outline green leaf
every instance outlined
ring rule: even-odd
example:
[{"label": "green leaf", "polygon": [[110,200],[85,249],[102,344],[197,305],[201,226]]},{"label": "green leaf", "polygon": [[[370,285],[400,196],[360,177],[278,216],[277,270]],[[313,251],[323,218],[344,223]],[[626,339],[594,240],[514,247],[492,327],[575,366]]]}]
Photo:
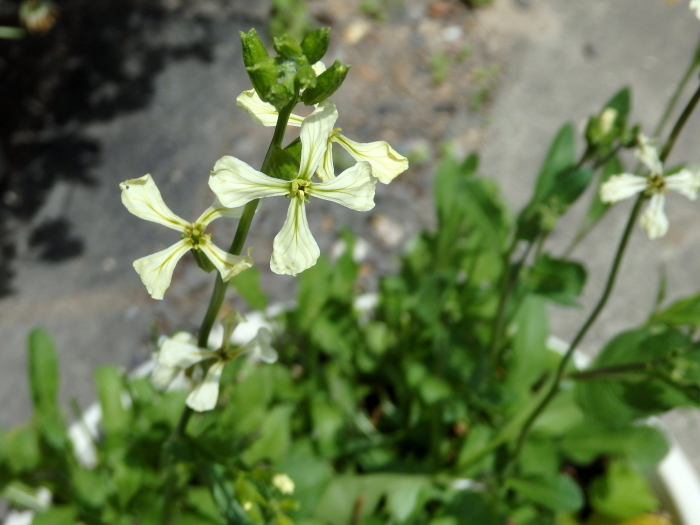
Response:
[{"label": "green leaf", "polygon": [[42,412],[48,412],[57,410],[57,398],[59,383],[58,358],[50,336],[42,329],[34,329],[29,336],[29,381],[35,410]]},{"label": "green leaf", "polygon": [[527,295],[522,302],[514,320],[516,330],[513,340],[511,363],[508,367],[507,383],[515,391],[523,393],[529,390],[534,383],[539,380],[543,373],[547,353],[546,342],[549,334],[548,315],[544,298],[533,295]]},{"label": "green leaf", "polygon": [[259,435],[252,445],[247,449],[243,455],[243,459],[248,465],[253,465],[260,461],[267,460],[271,461],[273,465],[281,463],[285,458],[291,442],[291,430],[290,426],[291,416],[295,406],[289,404],[275,406],[267,415],[259,431]]},{"label": "green leaf", "polygon": [[122,401],[122,396],[124,391],[123,378],[123,374],[119,368],[111,365],[103,365],[96,370],[95,375],[96,386],[102,412],[102,425],[107,435],[116,434],[121,434],[127,431],[129,424],[129,414]]},{"label": "green leaf", "polygon": [[672,326],[695,326],[700,325],[700,294],[681,299],[675,302],[668,307],[652,315],[649,321],[650,324],[664,324]]},{"label": "green leaf", "polygon": [[294,443],[287,458],[279,467],[280,471],[288,474],[295,484],[294,498],[300,502],[299,509],[292,515],[296,518],[304,518],[312,515],[323,495],[333,475],[333,469],[327,462],[319,458],[313,451],[310,440],[301,438]]},{"label": "green leaf", "polygon": [[314,64],[324,56],[328,48],[330,37],[329,38],[330,28],[321,28],[306,35],[302,41],[301,48],[309,63],[310,64]]},{"label": "green leaf", "polygon": [[32,525],[74,525],[77,517],[77,511],[73,506],[63,505],[49,507],[47,511],[41,513],[34,516],[32,520]]},{"label": "green leaf", "polygon": [[299,175],[299,170],[301,154],[301,143],[299,139],[296,139],[284,149],[277,147],[273,149],[270,157],[269,166],[266,174],[272,177],[283,180],[295,180]]},{"label": "green leaf", "polygon": [[89,470],[75,466],[71,471],[70,480],[77,499],[81,504],[93,509],[98,509],[104,505],[110,494],[111,485],[103,472],[96,470]]},{"label": "green leaf", "polygon": [[297,299],[298,305],[295,314],[295,325],[302,332],[309,329],[312,325],[312,321],[318,317],[329,298],[330,288],[331,281],[333,277],[333,269],[330,263],[326,257],[322,255],[314,266],[301,274],[297,279],[298,285]]},{"label": "green leaf", "polygon": [[586,272],[583,265],[566,259],[556,259],[544,254],[537,259],[529,274],[530,283],[533,293],[544,296],[553,301],[568,306],[578,306],[576,299],[581,295],[586,279]]},{"label": "green leaf", "polygon": [[223,467],[209,463],[204,464],[200,464],[199,468],[211,491],[212,497],[220,513],[226,520],[226,522],[232,525],[252,525],[253,521],[248,516],[237,500],[234,491],[225,476],[225,471]]},{"label": "green leaf", "polygon": [[653,427],[645,425],[637,425],[608,427],[589,421],[572,429],[562,438],[560,445],[564,453],[579,464],[587,464],[603,455],[615,455],[625,457],[636,463],[651,466],[656,465],[668,452],[668,444],[663,432]]},{"label": "green leaf", "polygon": [[606,473],[592,482],[589,489],[589,500],[593,509],[616,520],[624,520],[657,509],[659,505],[659,501],[651,489],[645,476],[629,467],[625,462],[615,461],[610,464]]},{"label": "green leaf", "polygon": [[540,171],[535,185],[535,189],[532,202],[536,202],[540,201],[551,192],[557,176],[573,167],[576,161],[575,156],[576,152],[575,143],[575,129],[572,123],[566,123],[558,132],[551,145]]},{"label": "green leaf", "polygon": [[317,77],[317,83],[315,87],[311,87],[303,92],[301,96],[303,103],[310,106],[320,103],[330,97],[342,84],[345,79],[351,66],[344,65],[336,60],[333,65]]},{"label": "green leaf", "polygon": [[614,108],[617,112],[619,117],[623,118],[627,118],[631,109],[631,92],[630,88],[626,86],[618,91],[605,105],[605,107]]},{"label": "green leaf", "polygon": [[246,302],[251,309],[258,310],[264,310],[268,302],[267,296],[261,287],[260,270],[253,266],[246,271],[238,274],[230,280],[231,285],[236,289]]},{"label": "green leaf", "polygon": [[506,485],[525,497],[538,504],[557,512],[573,512],[583,507],[584,499],[580,487],[568,476],[564,474],[557,474],[551,477],[511,478],[506,481]]},{"label": "green leaf", "polygon": [[33,427],[29,426],[18,426],[8,431],[5,438],[7,459],[11,472],[18,473],[30,471],[38,467],[41,461],[41,451],[39,441],[39,437]]}]

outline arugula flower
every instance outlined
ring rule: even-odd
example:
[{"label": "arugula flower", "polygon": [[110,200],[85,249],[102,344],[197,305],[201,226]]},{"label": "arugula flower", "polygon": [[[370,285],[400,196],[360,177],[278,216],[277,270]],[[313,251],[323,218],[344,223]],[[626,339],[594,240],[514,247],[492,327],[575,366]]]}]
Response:
[{"label": "arugula flower", "polygon": [[[327,135],[328,146],[323,157],[323,161],[318,167],[318,175],[321,180],[328,181],[335,178],[333,164],[332,143],[337,143],[347,151],[355,160],[368,162],[372,169],[372,173],[380,182],[387,184],[408,168],[408,160],[397,152],[386,141],[379,141],[367,143],[360,143],[352,140],[341,134],[342,128],[332,128]],[[237,105],[247,111],[254,122],[270,127],[277,124],[278,113],[274,106],[261,100],[253,88],[243,92],[237,98]],[[288,123],[292,126],[301,126],[305,118],[291,113]],[[329,100],[325,103],[332,105]]]},{"label": "arugula flower", "polygon": [[232,344],[232,334],[238,324],[244,320],[243,316],[235,311],[226,316],[223,322],[225,332],[222,345],[218,350],[198,348],[195,337],[188,333],[180,332],[165,340],[161,346],[157,356],[157,367],[153,374],[152,379],[157,387],[163,387],[180,373],[199,363],[213,361],[203,378],[193,380],[195,384],[186,400],[186,404],[195,411],[201,412],[213,409],[216,405],[218,399],[220,379],[224,368],[227,363],[246,353],[252,360],[273,363],[277,360],[278,354],[271,345],[273,335],[268,328],[263,327],[258,330],[257,335],[246,344],[237,346]]},{"label": "arugula flower", "polygon": [[211,240],[211,235],[203,233],[208,224],[218,217],[240,217],[242,210],[225,207],[217,200],[192,223],[187,222],[175,214],[168,208],[151,176],[148,174],[140,178],[128,180],[120,184],[122,192],[122,202],[131,213],[142,219],[157,223],[180,232],[182,236],[181,240],[168,248],[149,256],[138,259],[133,264],[148,292],[155,299],[163,299],[164,293],[170,284],[176,263],[189,250],[201,250],[220,273],[223,280],[226,281],[253,265],[251,256],[235,256],[217,247]]},{"label": "arugula flower", "polygon": [[284,195],[291,200],[284,225],[274,240],[271,267],[272,271],[279,274],[295,275],[314,265],[321,253],[309,228],[304,205],[313,197],[331,201],[358,211],[368,211],[374,207],[375,186],[377,181],[368,162],[359,162],[336,177],[325,182],[312,182],[311,178],[318,168],[327,148],[327,141],[337,117],[335,105],[326,101],[319,105],[313,113],[304,119],[301,125],[301,161],[297,177],[291,181],[274,178],[257,171],[241,160],[228,156],[221,158],[215,165],[209,180],[210,187],[225,206],[238,207],[256,199]]},{"label": "arugula flower", "polygon": [[600,191],[601,201],[608,203],[614,203],[643,192],[649,197],[650,201],[640,220],[641,225],[651,240],[664,236],[668,229],[669,223],[664,211],[665,193],[669,190],[677,191],[691,200],[695,200],[700,184],[700,173],[684,169],[675,174],[667,176],[663,176],[663,166],[659,158],[656,148],[651,145],[650,140],[641,134],[638,140],[637,158],[650,170],[649,176],[644,177],[627,173],[618,174],[613,176],[601,185]]},{"label": "arugula flower", "polygon": [[690,9],[694,11],[696,16],[700,19],[700,0],[691,0],[689,6]]}]

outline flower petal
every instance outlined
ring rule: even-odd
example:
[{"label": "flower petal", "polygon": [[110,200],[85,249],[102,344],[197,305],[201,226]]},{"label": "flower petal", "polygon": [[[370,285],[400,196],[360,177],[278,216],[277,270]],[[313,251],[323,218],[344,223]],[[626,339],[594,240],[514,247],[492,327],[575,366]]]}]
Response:
[{"label": "flower petal", "polygon": [[675,174],[665,177],[664,181],[667,188],[678,192],[692,200],[696,199],[698,190],[700,189],[700,173],[691,171],[692,170],[684,169]]},{"label": "flower petal", "polygon": [[255,361],[262,361],[268,363],[272,363],[276,362],[278,358],[278,354],[274,348],[271,345],[273,337],[271,331],[265,327],[261,327],[258,331],[256,336],[248,344],[248,354],[251,359]]},{"label": "flower petal", "polygon": [[690,9],[694,11],[696,16],[700,19],[700,0],[691,0],[689,5]]},{"label": "flower petal", "polygon": [[231,156],[225,156],[217,161],[209,179],[209,185],[222,204],[230,208],[234,208],[245,204],[253,200],[270,196],[285,195],[290,192],[290,182],[270,177],[254,169],[241,160]]},{"label": "flower petal", "polygon": [[305,118],[301,126],[300,136],[302,145],[301,158],[299,174],[300,179],[310,180],[320,164],[324,154],[329,146],[329,136],[338,117],[338,113],[335,105],[331,102],[327,100],[320,104],[312,114]]},{"label": "flower petal", "polygon": [[358,162],[355,166],[351,167],[329,182],[317,183],[312,183],[309,190],[309,194],[318,198],[334,202],[358,211],[368,211],[374,207],[374,198],[377,178],[372,175],[372,170],[368,162]]},{"label": "flower petal", "polygon": [[651,240],[664,236],[668,229],[669,223],[664,211],[664,201],[665,199],[663,194],[654,194],[651,198],[648,206],[642,216],[640,222],[642,227],[646,232]]},{"label": "flower petal", "polygon": [[177,337],[169,337],[161,346],[157,358],[159,365],[183,369],[193,365],[204,360],[218,357],[215,352],[199,348],[196,344],[196,341],[184,340]]},{"label": "flower petal", "polygon": [[194,223],[205,227],[214,220],[220,217],[240,218],[243,212],[244,207],[242,206],[231,208],[224,206],[217,197],[212,205],[203,212]]},{"label": "flower petal", "polygon": [[203,239],[199,245],[201,249],[207,256],[210,261],[217,269],[221,275],[222,280],[225,282],[253,265],[253,261],[249,250],[248,255],[244,256],[233,255],[220,248],[210,241]]},{"label": "flower petal", "polygon": [[317,172],[318,177],[321,181],[326,182],[331,180],[335,178],[335,171],[333,161],[333,153],[332,144],[329,142],[321,162],[318,167]]},{"label": "flower petal", "polygon": [[182,370],[181,368],[168,366],[157,363],[150,376],[152,384],[159,390],[166,390],[173,382],[178,375]]},{"label": "flower petal", "polygon": [[172,212],[164,202],[160,193],[150,174],[139,178],[127,180],[119,185],[122,192],[122,201],[128,211],[140,218],[149,221],[154,222],[175,230],[181,231],[190,224]]},{"label": "flower petal", "polygon": [[170,247],[146,257],[134,261],[133,265],[152,298],[157,299],[163,299],[164,293],[170,285],[175,266],[181,257],[191,248],[192,244],[190,239],[184,239]]},{"label": "flower petal", "polygon": [[[242,92],[236,99],[237,106],[247,111],[253,121],[268,127],[272,127],[276,125],[279,115],[275,107],[271,104],[262,101],[255,90],[256,89],[253,89]],[[304,118],[295,114],[291,114],[288,121],[288,125],[293,126],[300,126]]]},{"label": "flower petal", "polygon": [[663,167],[658,155],[657,149],[649,138],[642,134],[640,134],[638,138],[638,147],[635,153],[636,157],[652,172],[650,173],[659,175],[663,173]]},{"label": "flower petal", "polygon": [[645,190],[648,186],[648,178],[639,176],[633,174],[623,173],[624,174],[615,175],[611,177],[604,183],[600,186],[600,197],[603,202],[608,203],[614,203],[632,196]]},{"label": "flower petal", "polygon": [[309,229],[304,203],[301,199],[296,197],[291,199],[286,219],[282,228],[273,241],[273,252],[271,262],[271,270],[278,274],[295,275],[314,265],[320,254],[320,250]]},{"label": "flower petal", "polygon": [[364,161],[369,162],[372,168],[372,174],[385,184],[389,183],[397,176],[408,169],[408,160],[397,152],[385,141],[379,141],[368,143],[360,143],[349,139],[341,134],[334,134],[332,140],[338,143],[351,154],[350,155],[358,161]]},{"label": "flower petal", "polygon": [[219,392],[219,384],[222,372],[225,365],[225,361],[217,360],[208,370],[205,378],[192,391],[186,399],[186,405],[198,412],[201,412],[213,409],[216,405]]}]

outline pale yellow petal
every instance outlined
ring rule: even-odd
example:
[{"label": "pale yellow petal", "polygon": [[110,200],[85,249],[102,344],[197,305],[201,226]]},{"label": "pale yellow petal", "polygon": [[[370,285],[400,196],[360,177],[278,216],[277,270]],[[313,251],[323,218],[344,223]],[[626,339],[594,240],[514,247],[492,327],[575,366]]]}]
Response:
[{"label": "pale yellow petal", "polygon": [[374,207],[374,198],[377,178],[372,175],[372,170],[368,162],[358,162],[355,166],[351,167],[329,182],[317,183],[312,183],[309,192],[311,196],[334,202],[358,211],[368,211]]},{"label": "pale yellow petal", "polygon": [[195,387],[186,399],[186,404],[192,409],[198,412],[206,411],[215,408],[217,402],[219,391],[219,385],[222,372],[226,362],[219,360],[212,364],[203,380]]},{"label": "pale yellow petal", "polygon": [[298,198],[292,198],[284,225],[273,241],[273,252],[271,262],[271,270],[278,274],[295,275],[314,265],[320,255],[320,250],[309,229],[304,203]]},{"label": "pale yellow petal", "polygon": [[635,152],[637,157],[650,171],[653,174],[659,175],[663,173],[663,167],[658,155],[657,149],[649,138],[642,134],[640,134],[638,138],[638,146]]},{"label": "pale yellow petal", "polygon": [[157,299],[162,299],[171,282],[172,276],[175,266],[179,260],[192,246],[190,239],[184,239],[170,247],[149,256],[134,261],[133,265],[152,298]]},{"label": "pale yellow petal", "polygon": [[140,218],[149,221],[154,222],[175,230],[181,231],[190,224],[172,212],[164,202],[160,193],[150,174],[148,174],[140,178],[128,180],[120,184],[122,201],[128,211]]},{"label": "pale yellow petal", "polygon": [[690,9],[694,11],[696,17],[700,19],[700,0],[691,0],[689,5]]},{"label": "pale yellow petal", "polygon": [[225,156],[217,161],[209,179],[209,185],[222,204],[231,208],[241,206],[255,199],[288,194],[290,190],[290,182],[270,177],[254,169],[241,160],[231,156]]},{"label": "pale yellow petal", "polygon": [[[253,121],[268,127],[274,127],[277,122],[279,114],[273,105],[262,101],[255,90],[256,89],[253,89],[242,92],[236,99],[237,106],[247,111]],[[295,126],[300,126],[304,118],[292,113],[289,118],[288,125]]]},{"label": "pale yellow petal", "polygon": [[210,261],[217,269],[221,275],[222,280],[225,282],[253,265],[253,261],[249,251],[248,255],[244,256],[233,255],[220,248],[210,241],[206,240],[202,240],[199,245],[200,249],[205,253]]},{"label": "pale yellow petal", "polygon": [[349,139],[341,134],[334,134],[332,140],[338,143],[345,149],[357,160],[369,162],[372,168],[373,175],[378,178],[380,182],[387,184],[391,182],[395,177],[407,170],[409,165],[408,160],[397,152],[386,141],[379,141],[368,143],[360,143]]},{"label": "pale yellow petal", "polygon": [[183,341],[175,337],[165,339],[167,340],[162,344],[158,353],[157,360],[159,364],[168,367],[174,367],[184,369],[204,360],[214,358],[218,355],[214,352],[199,348],[195,342],[187,341]]},{"label": "pale yellow petal", "polygon": [[621,200],[628,198],[645,190],[648,186],[648,178],[631,174],[623,173],[624,174],[615,175],[611,177],[604,183],[600,186],[600,197],[603,202],[608,203],[615,203]]},{"label": "pale yellow petal", "polygon": [[224,206],[217,197],[211,206],[205,210],[195,222],[195,224],[205,227],[214,220],[221,217],[240,218],[244,210],[244,206],[240,206],[232,208]]},{"label": "pale yellow petal", "polygon": [[318,168],[329,145],[329,136],[338,117],[338,113],[335,105],[331,102],[327,100],[318,105],[318,106],[312,114],[305,118],[302,124],[300,135],[302,146],[299,174],[300,179],[310,180]]},{"label": "pale yellow petal", "polygon": [[692,200],[696,199],[698,191],[700,188],[700,173],[685,169],[684,169],[675,174],[665,177],[664,181],[668,189],[671,189],[678,192]]},{"label": "pale yellow petal", "polygon": [[277,361],[278,357],[278,353],[272,346],[272,333],[267,327],[261,327],[258,331],[256,336],[245,346],[249,347],[247,352],[250,358],[255,361],[262,361],[268,363],[273,363]]},{"label": "pale yellow petal", "polygon": [[335,178],[335,171],[333,161],[333,154],[332,145],[329,141],[321,162],[317,170],[317,174],[320,180],[326,182],[331,180]]},{"label": "pale yellow petal", "polygon": [[642,215],[640,222],[642,227],[646,232],[650,239],[655,239],[665,235],[669,227],[669,223],[664,211],[664,194],[654,194],[651,198],[648,206]]}]

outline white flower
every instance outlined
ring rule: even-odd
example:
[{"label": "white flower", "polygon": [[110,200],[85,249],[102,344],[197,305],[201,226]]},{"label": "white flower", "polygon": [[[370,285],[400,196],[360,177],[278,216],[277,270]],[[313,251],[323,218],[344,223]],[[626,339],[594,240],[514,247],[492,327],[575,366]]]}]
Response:
[{"label": "white flower", "polygon": [[326,101],[318,106],[312,114],[305,118],[301,126],[301,161],[297,178],[291,181],[274,178],[259,172],[240,160],[230,156],[218,159],[208,183],[222,204],[229,207],[237,207],[259,198],[284,195],[291,199],[284,225],[274,240],[271,267],[272,271],[279,274],[295,275],[314,265],[321,253],[310,231],[306,217],[305,204],[312,197],[328,200],[359,211],[367,211],[373,208],[376,181],[368,162],[359,162],[336,177],[326,182],[312,182],[311,178],[318,168],[327,148],[327,139],[337,118],[337,111],[333,104]]},{"label": "white flower", "polygon": [[293,481],[287,474],[281,473],[273,476],[272,480],[272,484],[283,494],[290,494],[294,493],[295,485]]},{"label": "white flower", "polygon": [[240,217],[241,209],[230,209],[224,206],[217,200],[193,223],[189,223],[173,213],[164,202],[160,193],[151,176],[147,174],[140,178],[128,180],[120,184],[122,192],[122,202],[131,213],[145,220],[157,223],[182,233],[182,239],[170,247],[149,256],[136,260],[133,264],[149,293],[155,299],[162,299],[165,291],[169,286],[176,263],[188,250],[201,250],[220,273],[224,282],[253,265],[251,256],[235,256],[217,247],[211,240],[211,235],[204,233],[205,227],[217,217]]},{"label": "white flower", "polygon": [[638,148],[636,154],[639,159],[650,171],[649,177],[644,177],[627,173],[612,176],[601,186],[600,191],[601,201],[608,203],[614,203],[640,193],[644,192],[650,197],[650,201],[640,220],[641,225],[651,240],[664,236],[668,229],[668,220],[664,212],[665,194],[668,190],[673,190],[682,194],[691,200],[695,200],[700,184],[700,173],[684,169],[675,174],[663,177],[663,167],[656,150],[650,143],[648,138],[640,135]]},{"label": "white flower", "polygon": [[160,348],[157,358],[158,365],[152,376],[152,380],[157,387],[163,387],[160,381],[165,375],[159,376],[159,370],[175,371],[175,375],[198,363],[212,361],[203,379],[195,381],[195,385],[186,399],[186,404],[194,410],[200,412],[215,408],[218,397],[220,377],[226,364],[241,355],[249,354],[252,359],[271,363],[277,361],[277,352],[271,347],[272,335],[268,328],[260,328],[256,336],[246,344],[241,346],[230,346],[230,333],[235,327],[235,323],[231,323],[227,328],[222,347],[215,351],[198,347],[196,340],[191,334],[181,332],[172,337],[166,339]]},{"label": "white flower", "polygon": [[700,0],[691,0],[689,5],[690,9],[694,11],[696,16],[700,19]]},{"label": "white flower", "polygon": [[[332,142],[337,143],[347,151],[355,160],[368,162],[372,169],[372,173],[381,183],[388,184],[397,176],[408,168],[408,160],[397,152],[386,141],[379,141],[368,143],[360,143],[352,140],[341,134],[341,128],[331,128],[327,136],[328,143],[322,163],[317,167],[320,180],[327,181],[334,178],[332,151]],[[247,111],[254,122],[269,126],[276,126],[278,113],[274,106],[261,100],[254,89],[242,92],[237,99],[237,105]],[[305,118],[291,113],[288,124],[292,126],[300,126]],[[328,100],[325,104],[332,104]]]}]

